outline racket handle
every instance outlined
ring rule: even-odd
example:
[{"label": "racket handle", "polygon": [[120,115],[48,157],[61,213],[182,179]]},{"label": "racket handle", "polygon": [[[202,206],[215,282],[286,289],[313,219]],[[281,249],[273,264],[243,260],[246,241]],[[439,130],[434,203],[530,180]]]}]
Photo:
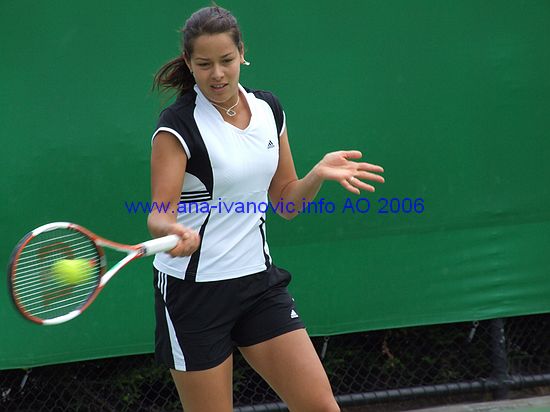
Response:
[{"label": "racket handle", "polygon": [[165,252],[170,250],[176,246],[180,239],[179,235],[170,235],[147,241],[141,244],[145,251],[144,256],[149,256],[161,252]]}]

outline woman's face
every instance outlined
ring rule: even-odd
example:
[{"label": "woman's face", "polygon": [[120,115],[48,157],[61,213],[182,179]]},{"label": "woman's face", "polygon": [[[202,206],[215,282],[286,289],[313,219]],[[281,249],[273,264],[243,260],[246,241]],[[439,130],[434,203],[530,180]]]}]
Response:
[{"label": "woman's face", "polygon": [[199,36],[194,40],[192,57],[186,60],[188,66],[193,73],[196,82],[202,93],[211,101],[222,104],[226,102],[232,104],[237,97],[240,71],[240,65],[244,60],[244,56],[235,44],[230,34],[225,33],[211,35],[207,34]]}]

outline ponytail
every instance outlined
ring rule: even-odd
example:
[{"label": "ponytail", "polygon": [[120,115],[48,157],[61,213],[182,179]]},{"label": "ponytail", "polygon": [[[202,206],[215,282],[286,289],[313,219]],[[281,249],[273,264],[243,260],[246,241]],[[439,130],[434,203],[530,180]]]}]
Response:
[{"label": "ponytail", "polygon": [[183,95],[192,89],[195,83],[195,80],[188,67],[183,56],[177,58],[170,61],[160,68],[155,76],[153,84],[153,89],[165,91],[169,89],[175,89],[179,95]]}]

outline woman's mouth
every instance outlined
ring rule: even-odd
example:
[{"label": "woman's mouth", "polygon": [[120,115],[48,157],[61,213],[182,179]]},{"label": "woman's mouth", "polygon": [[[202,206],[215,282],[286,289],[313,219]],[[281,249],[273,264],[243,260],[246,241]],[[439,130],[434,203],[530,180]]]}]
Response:
[{"label": "woman's mouth", "polygon": [[219,92],[224,91],[227,86],[227,84],[218,84],[214,85],[211,85],[211,87],[215,92]]}]

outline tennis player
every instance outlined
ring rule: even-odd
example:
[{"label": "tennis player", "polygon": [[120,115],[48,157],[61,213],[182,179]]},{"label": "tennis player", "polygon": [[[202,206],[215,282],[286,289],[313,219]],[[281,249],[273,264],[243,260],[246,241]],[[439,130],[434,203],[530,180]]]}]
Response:
[{"label": "tennis player", "polygon": [[[354,161],[362,156],[359,151],[340,151],[327,154],[302,180],[297,177],[291,153],[283,108],[277,98],[269,92],[245,88],[239,82],[240,66],[246,63],[241,33],[235,17],[222,7],[208,7],[197,11],[188,19],[182,31],[183,41],[181,56],[163,66],[156,75],[155,83],[158,88],[174,89],[179,97],[162,112],[152,139],[152,199],[157,202],[170,202],[172,209],[169,213],[154,213],[149,216],[148,227],[154,237],[179,234],[182,241],[169,253],[157,254],[154,261],[156,308],[156,359],[170,369],[183,405],[186,412],[223,412],[232,410],[233,351],[236,346],[248,362],[271,386],[293,412],[339,411],[326,374],[287,287],[292,275],[273,264],[266,239],[265,209],[248,210],[244,213],[221,211],[237,201],[252,205],[273,201],[297,206],[280,208],[279,214],[288,219],[298,215],[300,204],[313,200],[325,180],[334,180],[353,193],[375,189],[364,181],[383,183],[380,166]],[[178,204],[182,206],[194,204],[210,205],[205,209],[178,214]]]}]

